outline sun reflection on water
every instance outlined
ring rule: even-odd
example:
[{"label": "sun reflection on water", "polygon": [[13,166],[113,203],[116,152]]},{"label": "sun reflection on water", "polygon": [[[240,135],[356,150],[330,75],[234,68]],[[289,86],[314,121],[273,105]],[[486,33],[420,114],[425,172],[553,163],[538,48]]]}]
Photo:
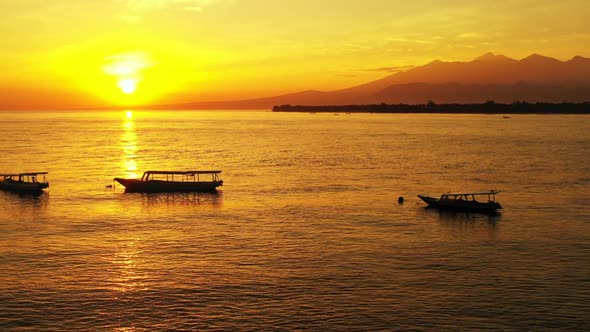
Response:
[{"label": "sun reflection on water", "polygon": [[142,290],[147,290],[147,285],[146,281],[148,274],[144,271],[142,271],[139,261],[143,253],[143,251],[135,241],[130,241],[121,244],[117,249],[112,260],[113,269],[115,270],[115,274],[111,281],[112,286],[111,289],[119,294]]},{"label": "sun reflection on water", "polygon": [[113,331],[118,332],[132,332],[139,331],[143,331],[145,330],[141,328],[131,327],[117,327],[113,329]]},{"label": "sun reflection on water", "polygon": [[123,158],[121,164],[125,177],[133,178],[137,178],[139,175],[137,171],[137,167],[136,156],[138,150],[137,141],[137,137],[135,127],[135,123],[132,111],[126,111],[125,114],[122,126],[124,131],[121,137],[121,146],[123,150]]}]

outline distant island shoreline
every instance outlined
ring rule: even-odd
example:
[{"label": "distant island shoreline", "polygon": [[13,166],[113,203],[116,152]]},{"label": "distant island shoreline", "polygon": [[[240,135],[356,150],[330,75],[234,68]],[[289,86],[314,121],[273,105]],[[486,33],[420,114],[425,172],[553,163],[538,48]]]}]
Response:
[{"label": "distant island shoreline", "polygon": [[498,103],[491,101],[479,104],[437,104],[433,102],[429,102],[425,104],[388,104],[384,103],[378,104],[354,105],[292,105],[288,104],[273,106],[272,112],[292,112],[315,113],[392,113],[445,114],[590,114],[590,102],[578,103],[571,103],[567,102],[559,103],[550,103],[540,102],[536,103],[520,102],[516,102],[508,104]]}]

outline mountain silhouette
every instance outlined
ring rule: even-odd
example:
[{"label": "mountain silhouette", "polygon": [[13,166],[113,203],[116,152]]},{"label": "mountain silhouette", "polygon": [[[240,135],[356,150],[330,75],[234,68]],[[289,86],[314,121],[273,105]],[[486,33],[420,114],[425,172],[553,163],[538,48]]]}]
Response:
[{"label": "mountain silhouette", "polygon": [[504,56],[488,53],[469,62],[444,62],[437,60],[426,65],[414,68],[405,72],[396,73],[383,79],[391,85],[395,84],[418,83],[447,83],[451,82],[467,84],[513,84],[523,82],[529,83],[558,84],[571,84],[590,83],[590,59],[577,57],[565,62],[536,54],[531,55],[519,61]]},{"label": "mountain silhouette", "polygon": [[402,72],[398,72],[377,80],[349,88],[326,92],[312,90],[272,97],[247,100],[191,103],[176,105],[164,105],[156,108],[166,108],[249,109],[270,108],[275,105],[285,104],[302,105],[337,105],[395,103],[425,103],[429,101],[440,103],[477,103],[493,100],[497,102],[510,103],[515,101],[538,102],[583,102],[590,101],[590,59],[580,56],[564,61],[536,54],[517,60],[501,55],[487,53],[469,62],[448,62],[437,60]]}]

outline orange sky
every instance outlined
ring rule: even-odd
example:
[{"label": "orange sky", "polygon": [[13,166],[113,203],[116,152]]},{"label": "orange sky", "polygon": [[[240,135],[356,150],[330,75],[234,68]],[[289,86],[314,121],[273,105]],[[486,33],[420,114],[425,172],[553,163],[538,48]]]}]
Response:
[{"label": "orange sky", "polygon": [[416,0],[412,1],[382,0],[309,0],[287,1],[251,0],[0,0],[0,109],[31,109],[97,107],[108,105],[158,104],[255,98],[311,89],[328,90],[348,87],[383,77],[395,69],[424,64],[435,59],[459,61],[467,61],[489,51],[519,59],[536,52],[564,60],[576,55],[590,57],[590,26],[587,22],[590,0],[555,1],[535,0],[503,1],[499,0],[461,1]]}]

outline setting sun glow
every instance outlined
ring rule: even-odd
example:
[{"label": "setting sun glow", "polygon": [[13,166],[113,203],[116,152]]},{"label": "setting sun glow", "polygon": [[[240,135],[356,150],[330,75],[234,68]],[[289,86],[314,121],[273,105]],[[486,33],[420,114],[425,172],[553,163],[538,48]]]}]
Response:
[{"label": "setting sun glow", "polygon": [[[560,1],[548,0],[528,1],[416,1],[380,0],[372,2],[327,0],[323,1],[209,0],[113,0],[101,2],[86,0],[62,0],[44,1],[33,0],[0,3],[0,31],[4,33],[0,43],[0,109],[42,109],[116,107],[185,104],[196,102],[231,101],[270,97],[310,90],[331,91],[353,87],[438,59],[442,61],[470,61],[489,51],[519,60],[534,52],[564,61],[576,55],[589,58],[590,27],[587,23],[590,2],[583,0]],[[529,22],[545,22],[543,29]]]},{"label": "setting sun glow", "polygon": [[123,79],[118,81],[118,86],[124,94],[132,94],[136,91],[137,87],[137,81],[132,79]]},{"label": "setting sun glow", "polygon": [[[105,77],[110,77],[115,79],[116,86],[119,90],[119,95],[113,91],[104,93],[105,98],[112,100],[117,103],[126,104],[133,104],[150,98],[149,93],[141,95],[138,92],[138,84],[145,79],[146,72],[155,65],[150,54],[144,52],[134,51],[132,52],[121,53],[105,56],[103,59],[102,71]],[[110,87],[104,87],[108,90]]]}]

